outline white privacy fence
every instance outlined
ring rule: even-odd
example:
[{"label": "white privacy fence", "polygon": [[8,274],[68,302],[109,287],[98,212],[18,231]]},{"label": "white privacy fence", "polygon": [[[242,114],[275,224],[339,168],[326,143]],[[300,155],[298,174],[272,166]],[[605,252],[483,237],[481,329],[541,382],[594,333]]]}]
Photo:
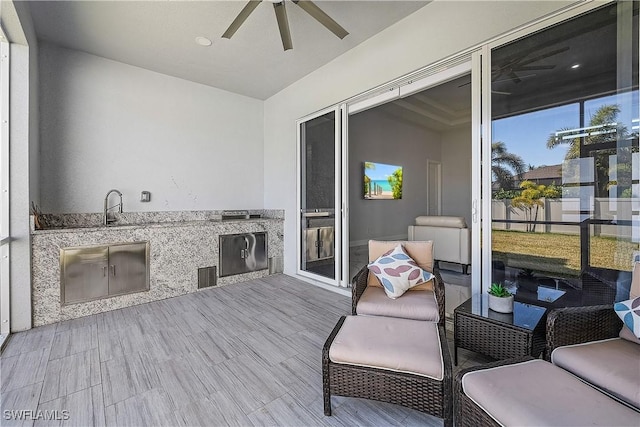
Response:
[{"label": "white privacy fence", "polygon": [[[532,214],[532,221],[548,223],[535,225],[535,232],[542,233],[580,234],[580,222],[586,219],[593,219],[615,221],[627,221],[632,220],[635,226],[610,224],[598,225],[592,225],[590,235],[609,237],[627,238],[634,242],[640,242],[640,198],[596,198],[583,198],[541,199],[543,206],[538,207],[538,215],[536,219]],[[525,210],[511,206],[511,199],[504,199],[500,200],[492,200],[492,229],[502,230],[527,231]]]}]

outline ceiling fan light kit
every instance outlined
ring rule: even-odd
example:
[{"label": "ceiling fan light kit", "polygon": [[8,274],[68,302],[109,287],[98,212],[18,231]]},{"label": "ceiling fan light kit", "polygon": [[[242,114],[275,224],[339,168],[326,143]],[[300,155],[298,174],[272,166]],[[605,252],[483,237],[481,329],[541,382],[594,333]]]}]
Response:
[{"label": "ceiling fan light kit", "polygon": [[[349,34],[346,30],[310,0],[290,0],[338,37],[342,39]],[[284,50],[289,50],[293,48],[290,30],[286,12],[285,0],[265,0],[273,3],[273,5]],[[221,37],[230,39],[249,16],[261,2],[263,0],[250,0],[239,13],[234,20]]]}]

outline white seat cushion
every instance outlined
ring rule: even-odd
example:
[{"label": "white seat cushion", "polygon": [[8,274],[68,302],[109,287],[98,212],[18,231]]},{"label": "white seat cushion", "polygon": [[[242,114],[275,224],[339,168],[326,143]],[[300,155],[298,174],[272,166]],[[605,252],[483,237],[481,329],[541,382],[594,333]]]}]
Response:
[{"label": "white seat cushion", "polygon": [[[541,360],[533,360],[527,362],[470,372],[462,377],[462,386],[465,394],[481,408],[501,425],[511,426],[638,426],[638,413],[603,393],[584,383],[563,369]],[[603,364],[610,363],[603,360]]]},{"label": "white seat cushion", "polygon": [[467,228],[466,222],[464,217],[446,216],[419,216],[415,218],[415,224],[421,226],[445,227],[450,228]]},{"label": "white seat cushion", "polygon": [[333,341],[329,351],[330,360],[335,363],[372,367],[394,371],[415,374],[442,381],[444,372],[440,339],[436,323],[404,319],[362,316],[347,316],[342,326]]},{"label": "white seat cushion", "polygon": [[394,299],[388,297],[383,288],[368,285],[358,301],[356,308],[356,313],[360,315],[383,316],[426,321],[436,322],[440,321],[437,301],[433,292],[426,290],[411,290],[403,294],[401,297]]}]

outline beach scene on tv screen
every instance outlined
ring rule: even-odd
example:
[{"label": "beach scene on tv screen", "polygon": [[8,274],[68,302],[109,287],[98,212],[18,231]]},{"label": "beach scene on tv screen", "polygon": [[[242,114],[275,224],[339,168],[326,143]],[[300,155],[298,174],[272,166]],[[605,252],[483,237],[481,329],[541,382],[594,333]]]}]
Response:
[{"label": "beach scene on tv screen", "polygon": [[385,199],[390,200],[402,198],[402,167],[400,166],[364,161],[363,186],[363,195],[365,199],[377,199],[375,200]]}]

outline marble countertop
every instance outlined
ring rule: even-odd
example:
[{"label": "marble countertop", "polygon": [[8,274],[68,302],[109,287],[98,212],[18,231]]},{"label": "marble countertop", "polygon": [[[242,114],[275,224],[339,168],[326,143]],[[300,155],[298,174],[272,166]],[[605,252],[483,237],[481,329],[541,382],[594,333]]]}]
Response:
[{"label": "marble countertop", "polygon": [[97,232],[157,228],[216,226],[223,224],[254,223],[264,223],[284,221],[284,210],[256,210],[247,212],[255,217],[247,218],[223,218],[222,211],[192,211],[170,212],[148,212],[115,214],[116,223],[108,226],[101,224],[102,215],[94,213],[82,214],[54,214],[42,215],[42,219],[48,225],[44,228],[36,230],[33,215],[31,219],[31,231],[32,235],[59,233]]},{"label": "marble countertop", "polygon": [[107,226],[102,225],[98,226],[83,226],[61,227],[56,227],[44,229],[32,230],[31,234],[49,234],[54,233],[87,232],[112,231],[138,229],[155,228],[180,227],[192,227],[216,225],[223,224],[246,223],[261,223],[275,221],[284,221],[280,218],[252,218],[248,219],[234,219],[224,220],[220,219],[206,220],[178,221],[150,223],[113,225]]}]

